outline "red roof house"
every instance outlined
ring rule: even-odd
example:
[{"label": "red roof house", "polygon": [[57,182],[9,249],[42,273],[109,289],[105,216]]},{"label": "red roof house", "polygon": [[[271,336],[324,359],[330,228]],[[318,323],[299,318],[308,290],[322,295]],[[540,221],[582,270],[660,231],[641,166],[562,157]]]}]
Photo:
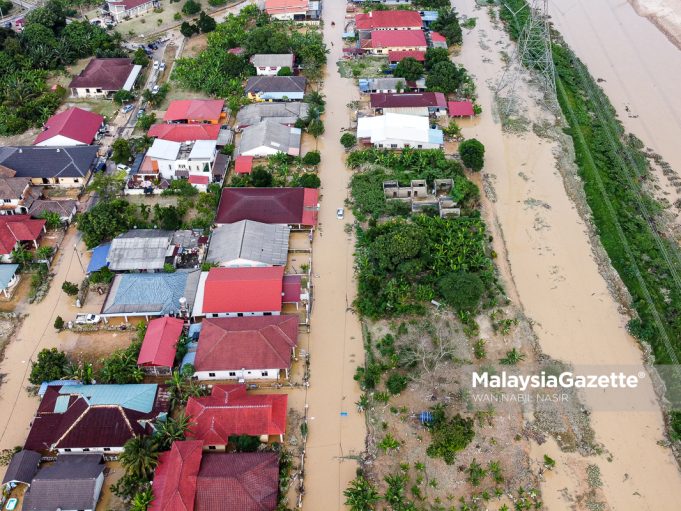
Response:
[{"label": "red roof house", "polygon": [[425,62],[425,51],[415,51],[409,50],[407,51],[388,51],[388,59],[390,63],[398,63],[406,58],[412,58],[420,62]]},{"label": "red roof house", "polygon": [[373,53],[383,54],[387,52],[384,50],[402,50],[427,51],[427,45],[425,36],[422,30],[414,30],[376,31],[371,31],[371,37],[366,44],[363,41],[363,47],[367,47],[371,49]]},{"label": "red roof house", "polygon": [[276,19],[289,20],[303,16],[307,13],[309,3],[308,0],[265,0],[265,12]]},{"label": "red roof house", "polygon": [[150,321],[147,327],[138,358],[137,365],[141,367],[148,372],[156,374],[169,374],[174,366],[177,344],[183,331],[184,321],[178,318],[162,317]]},{"label": "red roof house", "polygon": [[[199,294],[203,293],[203,299],[200,308],[195,307],[195,315],[220,315],[252,313],[266,313],[279,314],[282,308],[282,300],[284,269],[282,266],[267,267],[211,268],[205,277],[202,275],[203,288],[199,283]],[[197,303],[200,295],[197,295]]]},{"label": "red roof house", "polygon": [[203,452],[201,448],[202,441],[175,441],[170,450],[161,454],[155,471],[152,487],[154,498],[148,509],[152,511],[274,511],[278,502],[279,478],[279,464],[278,455],[273,452],[237,453],[223,453]]},{"label": "red roof house", "polygon": [[216,124],[161,124],[153,124],[148,132],[148,136],[165,140],[177,142],[191,142],[199,140],[217,140],[220,132],[220,126]]},{"label": "red roof house", "polygon": [[186,408],[186,414],[191,417],[194,423],[188,436],[202,441],[205,448],[227,446],[230,436],[237,435],[257,436],[263,438],[277,437],[281,442],[286,430],[287,394],[247,394],[246,385],[214,385],[210,397],[189,397]]},{"label": "red roof house", "polygon": [[95,113],[89,111],[74,107],[52,116],[45,123],[45,129],[35,138],[34,145],[47,146],[60,146],[91,145],[104,121],[104,117]]},{"label": "red roof house", "polygon": [[252,170],[254,157],[252,156],[245,156],[241,155],[236,157],[235,162],[235,174],[250,174]]},{"label": "red roof house", "polygon": [[299,317],[294,315],[280,315],[276,316],[264,316],[221,318],[208,318],[203,321],[194,363],[195,373],[199,380],[212,379],[244,379],[277,378],[281,370],[288,372],[297,342]]},{"label": "red roof house", "polygon": [[422,19],[418,11],[406,10],[386,10],[384,11],[374,11],[367,13],[359,13],[355,15],[355,24],[358,31],[383,30],[420,30],[423,24]]},{"label": "red roof house", "polygon": [[188,182],[192,184],[193,185],[198,185],[207,186],[210,182],[209,176],[197,175],[193,174],[188,177]]},{"label": "red roof house", "polygon": [[431,31],[430,35],[431,42],[434,48],[435,47],[447,48],[447,42],[446,37],[435,31]]},{"label": "red roof house", "polygon": [[224,104],[224,100],[192,99],[194,100],[175,100],[171,102],[164,116],[164,122],[196,123],[210,123],[217,124],[224,115],[222,111]]},{"label": "red roof house", "polygon": [[37,249],[37,241],[42,233],[45,229],[46,220],[42,219],[32,219],[30,215],[0,215],[0,254],[4,259],[8,259],[13,249],[21,242],[32,242]]},{"label": "red roof house", "polygon": [[299,188],[224,188],[221,193],[221,197],[216,218],[216,224],[234,223],[243,220],[250,220],[270,224],[282,224],[315,226],[317,221],[318,207],[318,189],[297,187]]},{"label": "red roof house", "polygon": [[454,117],[471,117],[475,115],[473,102],[465,100],[467,101],[449,101],[447,105],[448,107],[449,116]]}]

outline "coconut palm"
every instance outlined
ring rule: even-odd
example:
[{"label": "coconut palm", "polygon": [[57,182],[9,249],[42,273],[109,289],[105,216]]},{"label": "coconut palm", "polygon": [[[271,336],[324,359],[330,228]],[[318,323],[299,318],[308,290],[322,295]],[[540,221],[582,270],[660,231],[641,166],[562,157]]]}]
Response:
[{"label": "coconut palm", "polygon": [[182,410],[176,418],[169,418],[165,421],[160,421],[155,424],[156,430],[155,439],[160,450],[169,450],[174,441],[181,441],[185,439],[187,434],[190,430],[193,423],[191,417],[187,416]]},{"label": "coconut palm", "polygon": [[131,502],[130,511],[147,511],[148,507],[152,502],[154,498],[153,492],[151,488],[148,487],[143,490],[135,494]]},{"label": "coconut palm", "polygon": [[135,436],[126,442],[120,455],[119,460],[126,471],[126,475],[141,479],[149,480],[153,475],[154,470],[158,463],[158,458],[159,454],[156,444],[151,436]]},{"label": "coconut palm", "polygon": [[351,481],[350,486],[343,492],[346,499],[345,504],[350,507],[350,511],[372,511],[375,509],[374,505],[380,500],[380,496],[372,484],[360,474],[355,480]]}]

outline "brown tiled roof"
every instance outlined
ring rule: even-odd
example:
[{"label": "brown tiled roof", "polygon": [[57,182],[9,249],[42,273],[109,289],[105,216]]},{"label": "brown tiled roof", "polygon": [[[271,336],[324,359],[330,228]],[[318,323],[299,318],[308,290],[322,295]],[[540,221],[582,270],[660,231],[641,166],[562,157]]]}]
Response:
[{"label": "brown tiled roof", "polygon": [[311,205],[306,204],[305,188],[223,188],[217,214],[216,223],[232,223],[244,220],[251,220],[269,224],[273,223],[290,224],[306,224],[305,213],[306,206],[312,207],[317,203],[310,198]]},{"label": "brown tiled roof", "polygon": [[127,80],[134,67],[130,58],[95,58],[90,61],[86,67],[78,76],[74,77],[69,86],[71,88],[99,88],[106,91],[115,91],[121,89]]}]

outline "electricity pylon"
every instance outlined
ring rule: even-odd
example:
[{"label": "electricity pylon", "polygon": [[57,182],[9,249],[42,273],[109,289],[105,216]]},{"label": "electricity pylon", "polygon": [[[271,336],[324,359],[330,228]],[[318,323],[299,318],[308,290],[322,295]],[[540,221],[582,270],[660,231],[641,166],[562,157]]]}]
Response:
[{"label": "electricity pylon", "polygon": [[510,11],[515,22],[518,22],[518,15],[525,9],[529,9],[529,15],[518,36],[516,47],[509,63],[497,85],[496,92],[497,96],[505,96],[507,100],[504,107],[506,116],[510,113],[516,100],[515,92],[518,80],[523,72],[522,68],[525,67],[536,73],[543,95],[545,106],[555,113],[559,112],[556,93],[555,69],[552,56],[550,29],[548,19],[548,0],[529,0],[527,4],[514,12],[506,4],[502,7]]}]

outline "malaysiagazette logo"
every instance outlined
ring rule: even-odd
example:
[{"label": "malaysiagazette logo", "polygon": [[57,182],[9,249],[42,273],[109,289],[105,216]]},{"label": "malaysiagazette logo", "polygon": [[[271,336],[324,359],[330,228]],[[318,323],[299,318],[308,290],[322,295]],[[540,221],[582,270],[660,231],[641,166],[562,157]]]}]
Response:
[{"label": "malaysiagazette logo", "polygon": [[577,375],[568,371],[557,374],[547,374],[544,370],[537,374],[513,374],[503,371],[499,373],[481,372],[473,371],[472,376],[472,388],[515,390],[523,392],[530,389],[559,389],[563,388],[592,389],[633,389],[637,388],[641,379],[645,378],[645,373],[629,374],[622,372],[612,372],[608,374],[594,375]]}]

